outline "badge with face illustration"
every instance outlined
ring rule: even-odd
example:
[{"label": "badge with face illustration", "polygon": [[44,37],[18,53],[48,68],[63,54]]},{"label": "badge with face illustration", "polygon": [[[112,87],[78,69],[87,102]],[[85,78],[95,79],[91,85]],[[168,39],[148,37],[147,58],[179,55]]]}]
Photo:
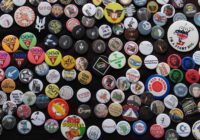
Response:
[{"label": "badge with face illustration", "polygon": [[104,10],[104,15],[107,21],[114,24],[117,23],[119,23],[124,19],[125,15],[125,11],[123,7],[118,3],[113,3],[115,2],[107,4]]},{"label": "badge with face illustration", "polygon": [[191,23],[187,21],[177,21],[172,24],[168,30],[168,40],[171,46],[176,50],[180,52],[187,52],[193,50],[196,46],[198,42],[199,38],[199,34],[196,27]]}]

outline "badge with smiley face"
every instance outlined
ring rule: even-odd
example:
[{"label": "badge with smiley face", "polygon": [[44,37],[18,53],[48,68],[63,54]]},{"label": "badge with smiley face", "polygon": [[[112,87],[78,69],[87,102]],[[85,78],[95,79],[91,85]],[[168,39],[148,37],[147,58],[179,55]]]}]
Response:
[{"label": "badge with smiley face", "polygon": [[119,23],[124,19],[125,15],[125,11],[123,7],[123,6],[118,3],[113,2],[108,4],[107,4],[104,10],[104,15],[107,21],[114,24]]}]

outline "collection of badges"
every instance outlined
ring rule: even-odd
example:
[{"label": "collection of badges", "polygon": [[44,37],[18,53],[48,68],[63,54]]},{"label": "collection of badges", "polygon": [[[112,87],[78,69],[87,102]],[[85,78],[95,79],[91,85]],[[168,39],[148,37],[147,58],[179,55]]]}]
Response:
[{"label": "collection of badges", "polygon": [[[0,135],[4,131],[13,129],[17,127],[18,132],[23,135],[29,134],[32,129],[32,125],[37,126],[43,126],[46,131],[51,134],[55,133],[60,129],[63,136],[69,140],[79,140],[84,136],[91,140],[103,139],[102,133],[111,134],[115,132],[122,136],[127,136],[131,133],[138,136],[143,135],[149,131],[152,137],[156,139],[175,140],[187,137],[192,134],[195,139],[200,140],[200,120],[198,120],[192,125],[184,118],[200,114],[200,102],[198,103],[200,96],[200,51],[198,47],[199,38],[200,14],[196,5],[185,0],[87,0],[49,0],[45,1],[39,0],[2,0],[0,3],[0,8],[3,13],[0,17],[0,26],[7,29],[12,27],[15,23],[20,27],[26,28],[34,25],[35,30],[40,34],[47,26],[49,34],[44,38],[43,46],[38,45],[38,41],[37,37],[34,33],[26,31],[18,37],[13,33],[2,38],[0,54],[0,123]],[[103,119],[101,127],[95,124],[88,126],[85,120],[91,117],[92,113],[95,113],[93,117]],[[75,97],[81,105],[77,109],[77,114],[71,114],[70,111],[75,109],[67,102]],[[91,91],[86,87],[93,86],[92,81],[100,78],[102,87],[95,87],[97,91]],[[145,78],[142,78],[142,66],[149,71],[155,73]],[[77,79],[82,88],[76,89],[67,84],[73,81]],[[85,57],[90,50],[98,57],[98,59]],[[118,71],[125,70],[124,76],[118,76],[110,70]],[[28,92],[18,88],[18,83],[29,88]],[[167,56],[166,62],[160,62],[158,55]],[[94,108],[86,103],[92,100],[97,102]],[[66,52],[71,49],[78,55],[78,58]],[[167,51],[171,46],[177,53],[172,54]],[[65,26],[62,22],[59,17],[66,17]],[[150,37],[155,40],[153,42],[145,40],[145,37]],[[61,79],[65,80],[61,87],[59,83]],[[175,124],[176,128],[169,128],[170,124]],[[94,65],[90,69],[91,61],[95,60]],[[168,23],[171,23],[168,29],[164,28]],[[47,109],[47,115],[40,110]],[[37,111],[33,111],[32,106],[37,107]],[[121,118],[121,121],[116,122],[115,118]],[[64,30],[66,30],[66,34],[59,35]],[[192,56],[187,55],[188,52],[192,52]],[[147,122],[154,120],[152,125]],[[144,38],[140,42],[138,38]],[[14,11],[13,17],[10,15]],[[164,39],[166,34],[167,40]],[[50,19],[47,23],[47,18]]]}]

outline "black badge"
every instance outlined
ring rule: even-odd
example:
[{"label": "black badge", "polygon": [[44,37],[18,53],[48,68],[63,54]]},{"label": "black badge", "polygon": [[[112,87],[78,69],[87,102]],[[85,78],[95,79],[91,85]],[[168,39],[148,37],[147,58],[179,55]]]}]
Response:
[{"label": "black badge", "polygon": [[12,65],[17,65],[19,69],[20,68],[21,68],[25,66],[26,64],[27,66],[27,55],[24,51],[20,50],[17,51],[12,54],[12,62],[11,60]]},{"label": "black badge", "polygon": [[59,39],[59,47],[61,47],[63,49],[70,49],[68,48],[72,47],[73,43],[73,41],[71,37],[67,35],[62,35]]},{"label": "black badge", "polygon": [[107,57],[103,56],[102,56],[98,58],[93,66],[93,69],[97,72],[102,75],[105,75],[108,70],[109,70],[110,66],[108,62]]},{"label": "black badge", "polygon": [[90,117],[91,115],[91,109],[89,105],[83,104],[78,107],[78,112],[77,110],[78,115],[82,117],[84,119],[86,119]]},{"label": "black badge", "polygon": [[58,44],[58,37],[57,39],[56,35],[50,34],[46,36],[44,40],[44,44],[45,46],[52,47],[52,48],[57,46]]}]

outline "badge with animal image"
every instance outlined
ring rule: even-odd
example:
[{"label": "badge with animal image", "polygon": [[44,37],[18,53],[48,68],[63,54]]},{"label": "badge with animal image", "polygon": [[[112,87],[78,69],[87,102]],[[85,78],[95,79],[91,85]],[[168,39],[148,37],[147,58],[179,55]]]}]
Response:
[{"label": "badge with animal image", "polygon": [[108,4],[107,4],[104,10],[104,15],[107,21],[114,24],[119,23],[124,19],[125,15],[125,11],[123,7],[124,6],[122,6],[118,3],[113,2]]},{"label": "badge with animal image", "polygon": [[194,49],[197,45],[199,38],[199,34],[197,28],[191,23],[187,21],[178,21],[176,22],[175,22],[169,27],[168,32],[168,40],[171,46],[176,50],[180,52],[188,52]]},{"label": "badge with animal image", "polygon": [[61,131],[64,137],[68,140],[78,140],[82,138],[85,133],[86,129],[85,122],[84,123],[83,119],[76,115],[71,115],[69,116],[68,116],[62,121],[61,126]]}]

